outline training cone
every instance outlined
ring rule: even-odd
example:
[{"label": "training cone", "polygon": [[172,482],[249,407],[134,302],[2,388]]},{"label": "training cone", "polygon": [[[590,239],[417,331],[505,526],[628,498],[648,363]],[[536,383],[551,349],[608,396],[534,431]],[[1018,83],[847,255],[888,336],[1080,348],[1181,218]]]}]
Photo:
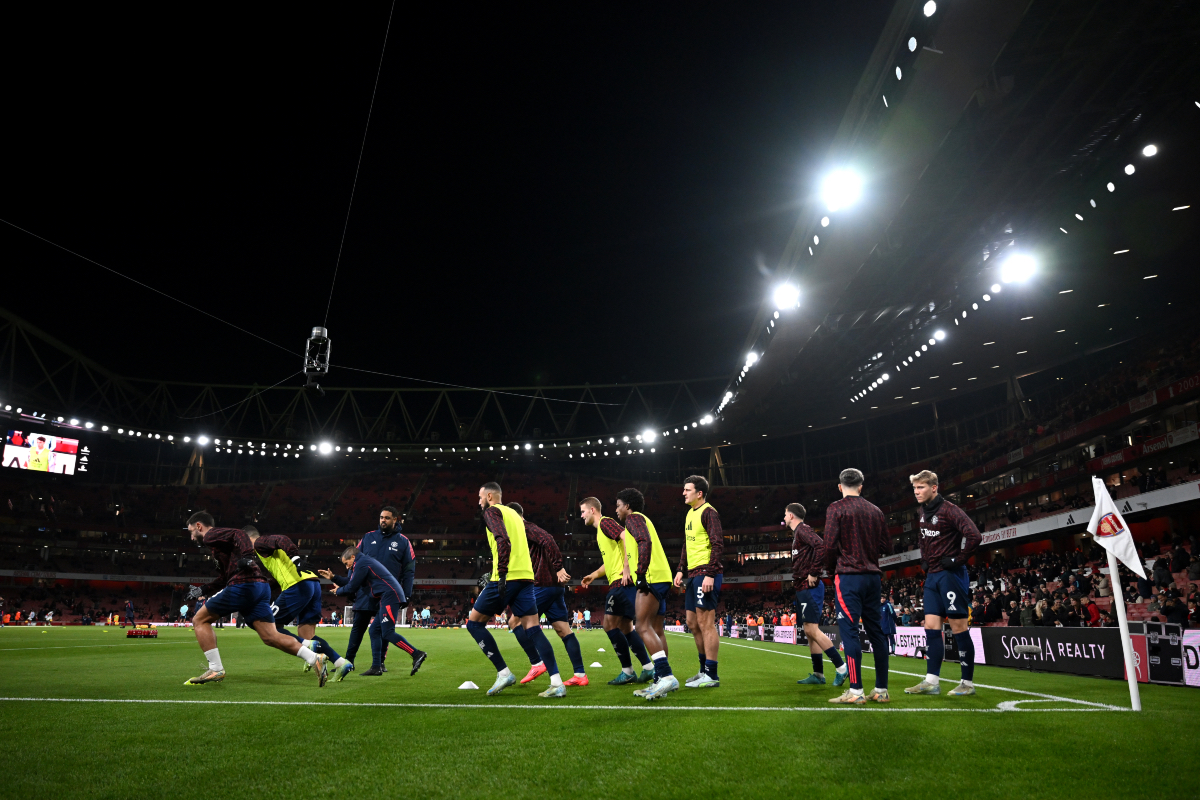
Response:
[{"label": "training cone", "polygon": [[470,681],[467,681],[458,687],[461,690],[475,690],[479,688],[476,684]]},{"label": "training cone", "polygon": [[591,667],[598,668],[602,668],[603,665],[599,662],[594,662],[589,666]]}]

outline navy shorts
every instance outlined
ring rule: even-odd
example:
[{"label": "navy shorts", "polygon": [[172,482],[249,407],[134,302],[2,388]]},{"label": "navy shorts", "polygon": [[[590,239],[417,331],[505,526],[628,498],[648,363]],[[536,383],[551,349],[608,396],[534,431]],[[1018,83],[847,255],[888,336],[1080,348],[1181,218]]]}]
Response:
[{"label": "navy shorts", "polygon": [[650,583],[651,594],[657,599],[659,604],[658,608],[657,615],[661,617],[665,617],[667,613],[667,599],[673,584],[669,581],[664,582]]},{"label": "navy shorts", "polygon": [[302,625],[319,623],[322,617],[321,604],[321,586],[319,581],[310,579],[298,582],[281,593],[272,605],[275,621],[278,626],[293,624]]},{"label": "navy shorts", "polygon": [[259,621],[273,622],[274,618],[271,606],[270,588],[266,582],[257,581],[226,586],[204,602],[204,607],[219,618],[235,613],[239,613],[239,618],[248,623]]},{"label": "navy shorts", "polygon": [[565,591],[563,587],[535,587],[536,607],[538,614],[545,614],[547,623],[551,624],[558,621],[569,621],[569,616],[565,601]]},{"label": "navy shorts", "polygon": [[970,602],[968,568],[964,565],[952,571],[941,571],[928,574],[924,586],[924,614],[952,618],[967,618]]},{"label": "navy shorts", "polygon": [[825,588],[823,581],[818,581],[815,586],[796,591],[795,609],[799,612],[801,624],[820,624],[823,605]]},{"label": "navy shorts", "polygon": [[706,610],[716,610],[719,604],[723,579],[723,575],[718,575],[713,578],[714,582],[712,591],[706,593],[701,589],[705,576],[692,577],[687,579],[685,593],[685,611]]},{"label": "navy shorts", "polygon": [[610,616],[620,616],[632,620],[636,620],[635,600],[636,594],[636,588],[632,586],[626,586],[612,585],[606,597],[605,608],[605,615]]},{"label": "navy shorts", "polygon": [[489,580],[477,598],[473,608],[480,613],[489,616],[496,616],[509,607],[511,613],[519,617],[537,615],[537,602],[533,582],[529,580],[510,581],[506,583],[505,598],[499,597],[499,583]]}]

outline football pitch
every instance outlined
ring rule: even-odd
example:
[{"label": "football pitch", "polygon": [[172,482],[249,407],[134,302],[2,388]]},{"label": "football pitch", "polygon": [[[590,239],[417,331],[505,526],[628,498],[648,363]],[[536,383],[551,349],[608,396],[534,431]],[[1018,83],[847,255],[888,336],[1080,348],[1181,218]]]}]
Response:
[{"label": "football pitch", "polygon": [[[387,676],[349,678],[321,689],[300,660],[265,647],[251,630],[220,629],[217,636],[227,675],[223,684],[183,686],[206,666],[190,629],[162,629],[157,640],[128,640],[120,628],[0,628],[0,737],[8,757],[0,797],[190,798],[347,796],[421,798],[464,797],[773,797],[808,794],[821,797],[1195,797],[1200,790],[1200,769],[1193,757],[1196,730],[1200,728],[1200,691],[1143,684],[1144,713],[1129,713],[1127,684],[1110,680],[982,667],[976,669],[977,696],[907,697],[902,691],[925,673],[922,660],[892,657],[891,704],[862,707],[833,706],[832,666],[826,663],[827,686],[798,686],[811,667],[806,648],[722,639],[719,689],[684,689],[651,704],[632,696],[632,688],[606,685],[620,668],[605,634],[598,630],[579,634],[591,680],[589,687],[570,687],[566,699],[540,699],[547,677],[486,697],[495,673],[464,629],[404,631],[431,656],[416,677],[409,677],[407,656],[392,650]],[[681,681],[698,670],[691,636],[669,635],[673,666]],[[523,677],[529,663],[510,633],[493,632],[514,673]],[[349,628],[320,631],[336,647],[344,647]],[[945,665],[943,691],[956,684],[958,664]],[[864,684],[869,691],[875,678],[867,655]],[[556,636],[549,633],[561,665],[568,663]],[[478,684],[479,690],[459,690],[465,680]],[[359,668],[370,665],[365,644]]]}]

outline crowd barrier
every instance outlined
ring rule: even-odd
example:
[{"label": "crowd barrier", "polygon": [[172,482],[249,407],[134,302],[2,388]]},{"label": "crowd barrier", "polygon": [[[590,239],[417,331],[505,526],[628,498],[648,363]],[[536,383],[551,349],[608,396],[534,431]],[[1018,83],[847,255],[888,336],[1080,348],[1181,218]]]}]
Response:
[{"label": "crowd barrier", "polygon": [[[969,631],[974,644],[976,664],[1122,679],[1125,675],[1119,628],[1001,627],[971,627]],[[1162,623],[1130,623],[1138,681],[1174,685],[1200,686],[1200,630],[1182,631],[1179,626]],[[720,635],[736,639],[754,638],[758,640],[808,646],[802,629],[791,626],[727,626],[720,624]],[[923,627],[896,627],[895,655],[924,659],[927,637]],[[944,631],[946,663],[960,660],[952,633]],[[820,626],[820,630],[830,637],[836,648],[841,646],[840,632],[836,626]],[[1016,645],[1032,645],[1039,648],[1039,653],[1016,653]],[[871,652],[871,644],[860,630],[864,652]]]}]

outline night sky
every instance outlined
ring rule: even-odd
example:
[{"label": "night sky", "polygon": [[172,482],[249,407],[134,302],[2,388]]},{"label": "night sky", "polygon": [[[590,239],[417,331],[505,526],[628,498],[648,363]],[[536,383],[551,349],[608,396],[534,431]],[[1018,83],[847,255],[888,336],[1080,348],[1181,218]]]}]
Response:
[{"label": "night sky", "polygon": [[[552,9],[397,6],[328,320],[336,368],[329,385],[379,385],[382,379],[337,369],[339,365],[472,385],[514,385],[673,379],[731,373],[803,199],[813,192],[834,132],[892,5],[881,1],[849,4],[670,5]],[[290,354],[1,224],[4,306],[121,374],[168,379],[273,383],[299,368],[303,339],[324,316],[388,13],[388,4],[341,5],[319,14],[190,9],[3,12],[6,151],[0,217],[287,348]]]}]

